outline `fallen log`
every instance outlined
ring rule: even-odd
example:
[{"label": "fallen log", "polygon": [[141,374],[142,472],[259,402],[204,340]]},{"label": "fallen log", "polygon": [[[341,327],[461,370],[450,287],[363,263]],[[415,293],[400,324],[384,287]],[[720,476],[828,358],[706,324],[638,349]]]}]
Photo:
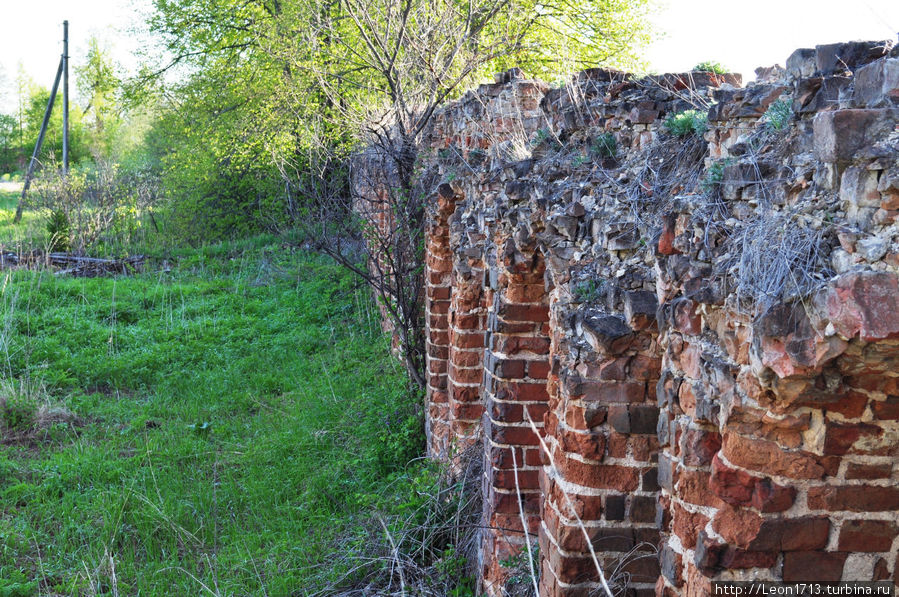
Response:
[{"label": "fallen log", "polygon": [[65,253],[48,253],[41,251],[34,251],[29,253],[0,252],[0,269],[5,269],[21,267],[26,268],[33,268],[46,267],[55,269],[55,275],[70,275],[78,277],[94,277],[110,275],[125,275],[142,271],[145,259],[142,254],[121,259],[110,259],[73,255]]}]

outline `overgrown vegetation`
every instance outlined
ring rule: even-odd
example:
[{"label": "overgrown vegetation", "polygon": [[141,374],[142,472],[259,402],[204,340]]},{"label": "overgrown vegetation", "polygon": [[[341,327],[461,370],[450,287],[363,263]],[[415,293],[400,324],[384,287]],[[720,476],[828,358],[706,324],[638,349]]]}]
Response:
[{"label": "overgrown vegetation", "polygon": [[790,100],[781,98],[773,102],[767,109],[762,118],[768,128],[775,131],[781,130],[788,124],[789,120],[792,116],[792,103]]},{"label": "overgrown vegetation", "polygon": [[671,116],[665,119],[663,125],[670,134],[676,137],[681,137],[692,134],[701,135],[707,130],[708,126],[707,120],[708,116],[706,112],[694,109],[690,109]]},{"label": "overgrown vegetation", "polygon": [[691,70],[695,72],[705,72],[717,74],[725,74],[730,72],[727,68],[719,62],[715,61],[703,61],[696,65]]},{"label": "overgrown vegetation", "polygon": [[602,133],[596,137],[591,145],[591,151],[595,154],[603,158],[610,157],[614,157],[617,153],[617,142],[613,133]]},{"label": "overgrown vegetation", "polygon": [[437,475],[412,462],[423,450],[419,395],[410,392],[383,336],[368,292],[343,269],[314,256],[287,252],[271,237],[178,252],[175,267],[130,278],[74,279],[30,271],[5,272],[0,307],[3,382],[0,386],[0,579],[11,579],[42,594],[289,594],[298,587],[337,586],[356,564],[345,549],[351,536],[362,540],[360,520],[404,520],[429,502],[424,490],[438,487]]},{"label": "overgrown vegetation", "polygon": [[[84,56],[75,56],[68,171],[60,167],[62,115],[57,101],[27,200],[19,202],[22,179],[50,94],[22,72],[16,82],[17,113],[0,117],[0,248],[38,260],[49,251],[96,257],[147,254],[148,271],[132,277],[74,280],[47,270],[4,271],[0,291],[0,539],[0,594],[260,594],[393,592],[474,597],[473,550],[480,510],[476,464],[453,477],[422,463],[421,389],[425,384],[422,298],[424,205],[440,181],[422,170],[417,148],[437,109],[472,84],[516,64],[537,76],[597,65],[633,68],[647,36],[648,0],[619,0],[545,5],[526,0],[480,0],[467,4],[413,0],[376,1],[156,0],[147,24],[164,46],[135,76],[125,75],[109,48],[91,38]],[[601,134],[582,156],[616,157],[615,136]],[[364,160],[376,178],[349,177]],[[385,338],[379,323],[386,313],[394,338]]]}]

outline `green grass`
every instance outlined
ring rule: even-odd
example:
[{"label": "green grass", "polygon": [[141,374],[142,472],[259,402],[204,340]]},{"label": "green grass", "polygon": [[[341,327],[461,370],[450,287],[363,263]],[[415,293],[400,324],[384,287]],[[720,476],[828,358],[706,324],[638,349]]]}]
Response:
[{"label": "green grass", "polygon": [[[422,446],[418,408],[379,328],[369,294],[343,270],[319,258],[287,251],[270,238],[261,238],[176,252],[172,271],[156,271],[132,277],[76,279],[29,271],[0,272],[0,368],[6,381],[0,391],[12,395],[24,386],[43,403],[75,414],[16,435],[8,431],[0,443],[0,595],[302,595],[316,586],[317,579],[341,572],[331,555],[336,537],[344,535],[371,504],[402,503],[415,498],[403,471]],[[3,197],[1,220],[13,199]]]},{"label": "green grass", "polygon": [[45,243],[46,233],[44,220],[37,211],[29,210],[23,211],[22,221],[18,224],[13,224],[13,220],[22,189],[22,183],[6,182],[0,182],[0,249],[4,250],[15,251],[22,248],[42,247]]}]

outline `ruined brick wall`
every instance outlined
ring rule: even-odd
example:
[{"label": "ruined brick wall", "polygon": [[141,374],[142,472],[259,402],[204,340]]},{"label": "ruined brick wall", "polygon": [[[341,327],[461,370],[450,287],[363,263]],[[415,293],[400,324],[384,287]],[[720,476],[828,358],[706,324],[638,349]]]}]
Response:
[{"label": "ruined brick wall", "polygon": [[[899,580],[899,179],[899,54],[887,44],[854,42],[801,50],[745,89],[737,76],[694,73],[644,77],[597,69],[577,74],[558,89],[511,71],[441,110],[421,151],[443,180],[429,209],[427,271],[429,452],[445,459],[474,444],[484,456],[484,514],[479,568],[486,594],[509,592],[509,560],[529,542],[538,549],[541,595],[588,595],[625,584],[638,595],[703,595],[716,580]],[[663,123],[688,109],[708,116],[707,130],[677,137]]]}]

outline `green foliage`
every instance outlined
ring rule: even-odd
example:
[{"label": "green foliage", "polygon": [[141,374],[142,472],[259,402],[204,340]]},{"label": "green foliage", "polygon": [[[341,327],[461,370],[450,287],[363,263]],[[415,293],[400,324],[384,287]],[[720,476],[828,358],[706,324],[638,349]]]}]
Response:
[{"label": "green foliage", "polygon": [[30,396],[11,393],[4,396],[0,396],[0,419],[7,430],[15,431],[22,431],[30,428],[34,425],[36,417],[37,404]]},{"label": "green foliage", "polygon": [[792,116],[792,102],[788,99],[781,98],[772,103],[765,112],[762,118],[768,128],[777,131],[784,129]]},{"label": "green foliage", "polygon": [[700,182],[700,186],[703,192],[708,194],[714,191],[722,182],[725,168],[735,161],[731,158],[727,158],[720,160],[715,160],[707,168],[705,176]]},{"label": "green foliage", "polygon": [[497,20],[494,25],[497,30],[505,30],[526,19],[534,19],[533,25],[528,29],[520,51],[502,53],[485,68],[483,74],[490,74],[519,66],[529,75],[549,80],[556,75],[570,73],[590,67],[603,66],[632,71],[646,69],[642,51],[649,45],[653,37],[649,15],[654,9],[650,0],[589,0],[577,3],[561,3],[550,6],[531,0],[516,3],[509,7],[508,14]]},{"label": "green foliage", "polygon": [[664,122],[663,125],[670,134],[676,137],[680,137],[692,134],[702,135],[708,128],[707,119],[707,112],[691,109],[668,117]]},{"label": "green foliage", "polygon": [[617,155],[617,141],[613,133],[603,133],[598,135],[591,145],[591,149],[593,153],[603,158],[614,157]]},{"label": "green foliage", "polygon": [[717,74],[725,74],[730,72],[727,68],[717,61],[703,61],[692,68],[692,71],[697,72],[705,72]]},{"label": "green foliage", "polygon": [[543,127],[536,131],[535,137],[531,140],[531,146],[535,148],[543,146],[545,144],[556,150],[562,148],[557,136],[549,128]]},{"label": "green foliage", "polygon": [[[419,395],[408,392],[402,369],[392,356],[370,296],[346,271],[317,257],[290,252],[269,236],[170,254],[171,270],[114,279],[73,279],[44,272],[14,271],[0,295],[4,375],[43,379],[54,400],[78,415],[33,432],[29,445],[0,445],[0,501],[9,506],[0,519],[0,579],[21,568],[24,577],[6,583],[32,586],[38,579],[56,594],[92,594],[96,587],[121,594],[156,596],[197,594],[202,584],[219,587],[222,594],[283,595],[321,583],[323,570],[340,575],[338,539],[353,531],[375,505],[393,513],[418,502],[434,476],[407,462],[422,453],[423,443]],[[27,414],[16,415],[15,425],[27,425]]]},{"label": "green foliage", "polygon": [[590,278],[579,282],[574,285],[574,297],[579,302],[594,302],[600,299],[604,293],[606,284],[605,280],[601,279]]},{"label": "green foliage", "polygon": [[29,581],[20,570],[11,569],[9,570],[3,570],[0,579],[0,597],[35,597],[38,593],[38,581]]},{"label": "green foliage", "polygon": [[65,211],[60,208],[50,212],[46,225],[47,234],[49,239],[49,249],[52,251],[64,252],[69,250],[70,246],[69,240],[71,231],[69,219]]},{"label": "green foliage", "polygon": [[[531,586],[532,582],[531,575],[531,565],[539,583],[540,564],[539,549],[539,543],[535,541],[530,546],[530,553],[526,547],[521,548],[518,554],[509,557],[500,561],[501,566],[509,570],[509,575],[506,582],[506,589],[513,589],[518,585]],[[529,558],[532,559],[529,565]]]},{"label": "green foliage", "polygon": [[88,50],[85,62],[82,66],[75,68],[74,75],[78,90],[87,107],[83,111],[84,126],[87,133],[90,150],[94,157],[110,158],[122,122],[120,106],[116,95],[122,85],[116,73],[118,68],[115,64],[108,49],[102,47],[96,37],[92,36],[88,42]]}]

